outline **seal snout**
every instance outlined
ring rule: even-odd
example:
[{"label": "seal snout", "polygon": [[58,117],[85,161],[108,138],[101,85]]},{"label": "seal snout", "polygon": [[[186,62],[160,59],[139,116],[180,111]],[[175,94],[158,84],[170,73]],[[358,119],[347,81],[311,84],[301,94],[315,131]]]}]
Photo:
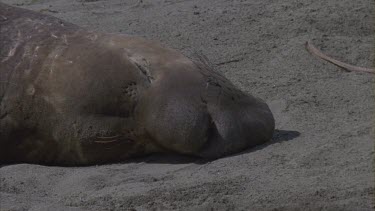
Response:
[{"label": "seal snout", "polygon": [[273,116],[267,105],[258,99],[248,96],[244,96],[241,98],[236,100],[232,100],[232,96],[221,96],[220,105],[217,101],[213,102],[208,101],[207,104],[208,113],[212,119],[212,124],[209,131],[209,138],[206,144],[198,154],[202,157],[211,158],[216,158],[236,153],[253,146],[261,144],[271,139],[275,125]]},{"label": "seal snout", "polygon": [[207,83],[205,77],[195,72],[174,71],[169,74],[164,76],[161,81],[156,81],[142,100],[137,112],[149,136],[162,148],[167,150],[185,154],[195,155],[208,158],[216,158],[231,154],[236,153],[248,147],[263,143],[267,141],[271,138],[274,128],[274,119],[267,105],[259,99],[246,95],[239,90],[234,88],[231,84],[226,84],[219,81],[212,86]]},{"label": "seal snout", "polygon": [[158,146],[166,150],[186,154],[193,154],[201,149],[207,140],[211,119],[207,111],[206,105],[202,100],[200,95],[203,84],[199,75],[184,71],[171,71],[170,74],[160,77],[160,80],[155,80],[151,87],[147,91],[140,101],[137,107],[137,113],[140,121],[148,134]]}]

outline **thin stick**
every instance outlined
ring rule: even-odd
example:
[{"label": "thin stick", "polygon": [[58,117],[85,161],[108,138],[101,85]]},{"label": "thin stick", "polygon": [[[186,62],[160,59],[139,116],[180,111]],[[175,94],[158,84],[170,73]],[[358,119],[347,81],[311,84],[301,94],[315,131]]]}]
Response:
[{"label": "thin stick", "polygon": [[315,47],[310,41],[307,41],[305,45],[307,50],[312,54],[337,66],[345,69],[349,71],[355,71],[362,72],[366,72],[375,74],[375,69],[369,68],[360,67],[351,65],[337,60],[330,57],[326,55]]}]

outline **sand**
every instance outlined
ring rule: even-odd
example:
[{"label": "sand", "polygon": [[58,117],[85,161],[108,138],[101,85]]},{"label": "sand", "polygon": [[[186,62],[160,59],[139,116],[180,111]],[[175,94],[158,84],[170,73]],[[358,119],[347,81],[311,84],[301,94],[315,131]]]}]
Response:
[{"label": "sand", "polygon": [[285,0],[281,1],[267,0],[184,0],[146,0],[140,1],[102,0],[4,0],[2,2],[52,15],[92,30],[137,35],[156,40],[190,55],[196,51],[203,53],[216,65],[216,69],[244,91],[265,99],[271,107],[276,119],[276,134],[269,143],[232,156],[208,162],[181,157],[156,155],[117,164],[85,167],[57,167],[22,164],[2,166],[0,170],[0,210],[254,210],[374,210],[374,74],[347,72],[308,53],[303,46],[308,39],[324,52],[338,59],[358,66],[369,67],[374,65],[375,4],[370,0]]}]

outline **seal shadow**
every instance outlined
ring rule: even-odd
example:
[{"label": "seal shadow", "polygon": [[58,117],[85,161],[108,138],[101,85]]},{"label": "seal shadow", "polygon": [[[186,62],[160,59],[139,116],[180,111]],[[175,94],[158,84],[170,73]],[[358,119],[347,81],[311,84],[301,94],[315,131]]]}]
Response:
[{"label": "seal shadow", "polygon": [[[201,164],[205,164],[213,161],[218,159],[204,159],[196,157],[188,156],[177,154],[168,154],[156,153],[144,157],[134,158],[121,162],[117,162],[122,164],[137,163],[163,164],[186,164],[190,163]],[[236,156],[253,152],[259,150],[261,150],[266,147],[273,144],[292,140],[301,135],[299,131],[280,130],[276,129],[271,140],[265,143],[245,150],[241,152],[226,156],[225,158]],[[0,164],[0,168],[9,165],[15,164],[16,163],[4,164]],[[108,165],[104,163],[98,165]],[[46,165],[49,166],[55,166],[53,165]],[[85,167],[85,165],[79,167]]]},{"label": "seal shadow", "polygon": [[[194,157],[175,154],[153,154],[145,157],[139,158],[135,158],[121,163],[142,163],[140,162],[148,163],[171,164],[185,164],[190,163],[201,164],[205,164],[213,161],[218,159],[205,159]],[[225,157],[231,157],[249,153],[259,150],[261,150],[266,147],[273,144],[280,143],[292,140],[300,136],[300,132],[296,131],[288,130],[280,130],[276,129],[271,140],[265,143],[245,150]]]},{"label": "seal shadow", "polygon": [[[230,156],[235,156],[237,155],[249,153],[255,151],[260,150],[268,146],[273,144],[280,143],[292,140],[298,137],[301,133],[297,131],[281,130],[275,129],[273,136],[271,140],[265,143],[243,151],[239,153]],[[230,157],[229,155],[228,157]]]}]

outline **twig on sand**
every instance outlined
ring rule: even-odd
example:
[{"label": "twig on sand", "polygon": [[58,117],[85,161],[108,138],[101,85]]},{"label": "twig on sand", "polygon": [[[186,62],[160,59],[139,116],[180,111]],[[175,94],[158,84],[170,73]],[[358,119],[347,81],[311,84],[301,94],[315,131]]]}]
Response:
[{"label": "twig on sand", "polygon": [[319,57],[320,58],[338,66],[339,67],[343,68],[349,71],[355,71],[362,72],[366,72],[375,74],[375,69],[369,68],[360,67],[351,65],[337,60],[330,57],[326,55],[315,47],[311,42],[312,41],[307,41],[305,44],[306,49],[312,54]]}]

